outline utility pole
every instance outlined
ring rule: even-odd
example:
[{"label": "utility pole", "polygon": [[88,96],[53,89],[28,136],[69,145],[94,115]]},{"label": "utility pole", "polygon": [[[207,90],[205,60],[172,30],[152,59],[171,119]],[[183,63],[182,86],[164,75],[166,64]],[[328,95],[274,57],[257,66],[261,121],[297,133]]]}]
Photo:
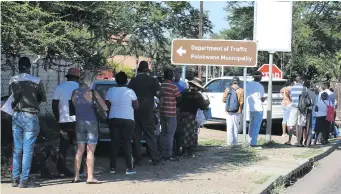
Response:
[{"label": "utility pole", "polygon": [[[203,13],[204,15],[203,10],[203,1],[200,1],[200,8],[199,23],[199,39],[202,39],[203,37]],[[201,79],[202,77],[202,66],[198,66],[198,78]]]}]

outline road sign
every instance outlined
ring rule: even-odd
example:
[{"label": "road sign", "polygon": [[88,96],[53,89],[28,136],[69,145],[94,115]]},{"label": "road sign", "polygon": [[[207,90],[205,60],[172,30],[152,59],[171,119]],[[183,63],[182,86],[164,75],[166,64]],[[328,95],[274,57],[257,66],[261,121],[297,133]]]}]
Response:
[{"label": "road sign", "polygon": [[221,65],[225,66],[248,67],[255,67],[257,64],[257,43],[254,41],[218,40],[198,39],[174,39],[172,42],[171,60],[173,64],[182,65],[184,64],[189,65]]},{"label": "road sign", "polygon": [[[272,71],[273,78],[282,78],[283,75],[281,70],[275,65],[271,66],[273,67],[273,73]],[[258,71],[262,72],[264,78],[265,77],[269,77],[269,64],[265,64],[261,66],[258,70]]]}]

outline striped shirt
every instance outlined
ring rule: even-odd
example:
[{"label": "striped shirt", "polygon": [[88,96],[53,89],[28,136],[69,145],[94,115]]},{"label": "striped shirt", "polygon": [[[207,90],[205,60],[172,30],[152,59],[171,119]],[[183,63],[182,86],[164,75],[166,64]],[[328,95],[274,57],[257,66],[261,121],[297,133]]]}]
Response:
[{"label": "striped shirt", "polygon": [[296,84],[289,89],[290,95],[290,97],[292,101],[292,107],[297,108],[298,108],[299,100],[299,98],[302,93],[302,91],[304,87],[302,84]]},{"label": "striped shirt", "polygon": [[162,91],[163,89],[163,94],[164,99],[163,103],[160,108],[160,116],[172,117],[176,117],[176,98],[181,96],[179,95],[181,95],[176,85],[172,83],[173,82],[169,80],[165,80],[161,85]]}]

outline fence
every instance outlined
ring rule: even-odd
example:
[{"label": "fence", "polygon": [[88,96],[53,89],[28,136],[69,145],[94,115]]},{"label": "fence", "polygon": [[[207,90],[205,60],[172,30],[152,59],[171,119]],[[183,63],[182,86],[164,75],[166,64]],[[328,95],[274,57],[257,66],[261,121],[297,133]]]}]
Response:
[{"label": "fence", "polygon": [[[53,94],[56,87],[58,85],[65,80],[65,76],[68,69],[79,65],[77,64],[69,66],[70,63],[62,60],[56,60],[53,62],[57,64],[56,69],[52,69],[46,70],[43,67],[43,60],[39,59],[36,63],[32,64],[32,68],[31,71],[32,75],[39,76],[42,81],[45,87],[47,94],[47,102],[41,104],[40,107],[41,112],[41,116],[46,116],[51,115],[52,111],[52,104]],[[9,87],[9,83],[10,79],[13,75],[13,72],[10,70],[6,71],[1,71],[1,97],[10,95]],[[28,56],[31,60],[31,62],[36,60],[39,56]],[[17,63],[18,59],[14,59],[12,63]],[[4,64],[5,59],[2,58],[1,63]]]}]

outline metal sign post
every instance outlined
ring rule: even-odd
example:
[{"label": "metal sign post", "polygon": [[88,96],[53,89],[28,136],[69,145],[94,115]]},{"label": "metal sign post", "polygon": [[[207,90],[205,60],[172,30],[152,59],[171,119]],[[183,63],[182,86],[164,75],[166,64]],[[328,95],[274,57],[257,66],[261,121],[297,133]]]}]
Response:
[{"label": "metal sign post", "polygon": [[247,78],[247,67],[244,67],[243,74],[243,81],[244,95],[243,112],[243,138],[242,142],[244,147],[248,146],[247,145],[246,132],[246,98],[247,92],[246,94],[247,86],[246,88]]},{"label": "metal sign post", "polygon": [[271,141],[272,125],[272,87],[273,69],[273,54],[276,52],[270,51],[269,54],[269,76],[268,87],[267,104],[267,121],[266,136],[266,140],[267,142]]},{"label": "metal sign post", "polygon": [[182,67],[182,80],[185,81],[186,81],[186,67],[184,64]]}]

